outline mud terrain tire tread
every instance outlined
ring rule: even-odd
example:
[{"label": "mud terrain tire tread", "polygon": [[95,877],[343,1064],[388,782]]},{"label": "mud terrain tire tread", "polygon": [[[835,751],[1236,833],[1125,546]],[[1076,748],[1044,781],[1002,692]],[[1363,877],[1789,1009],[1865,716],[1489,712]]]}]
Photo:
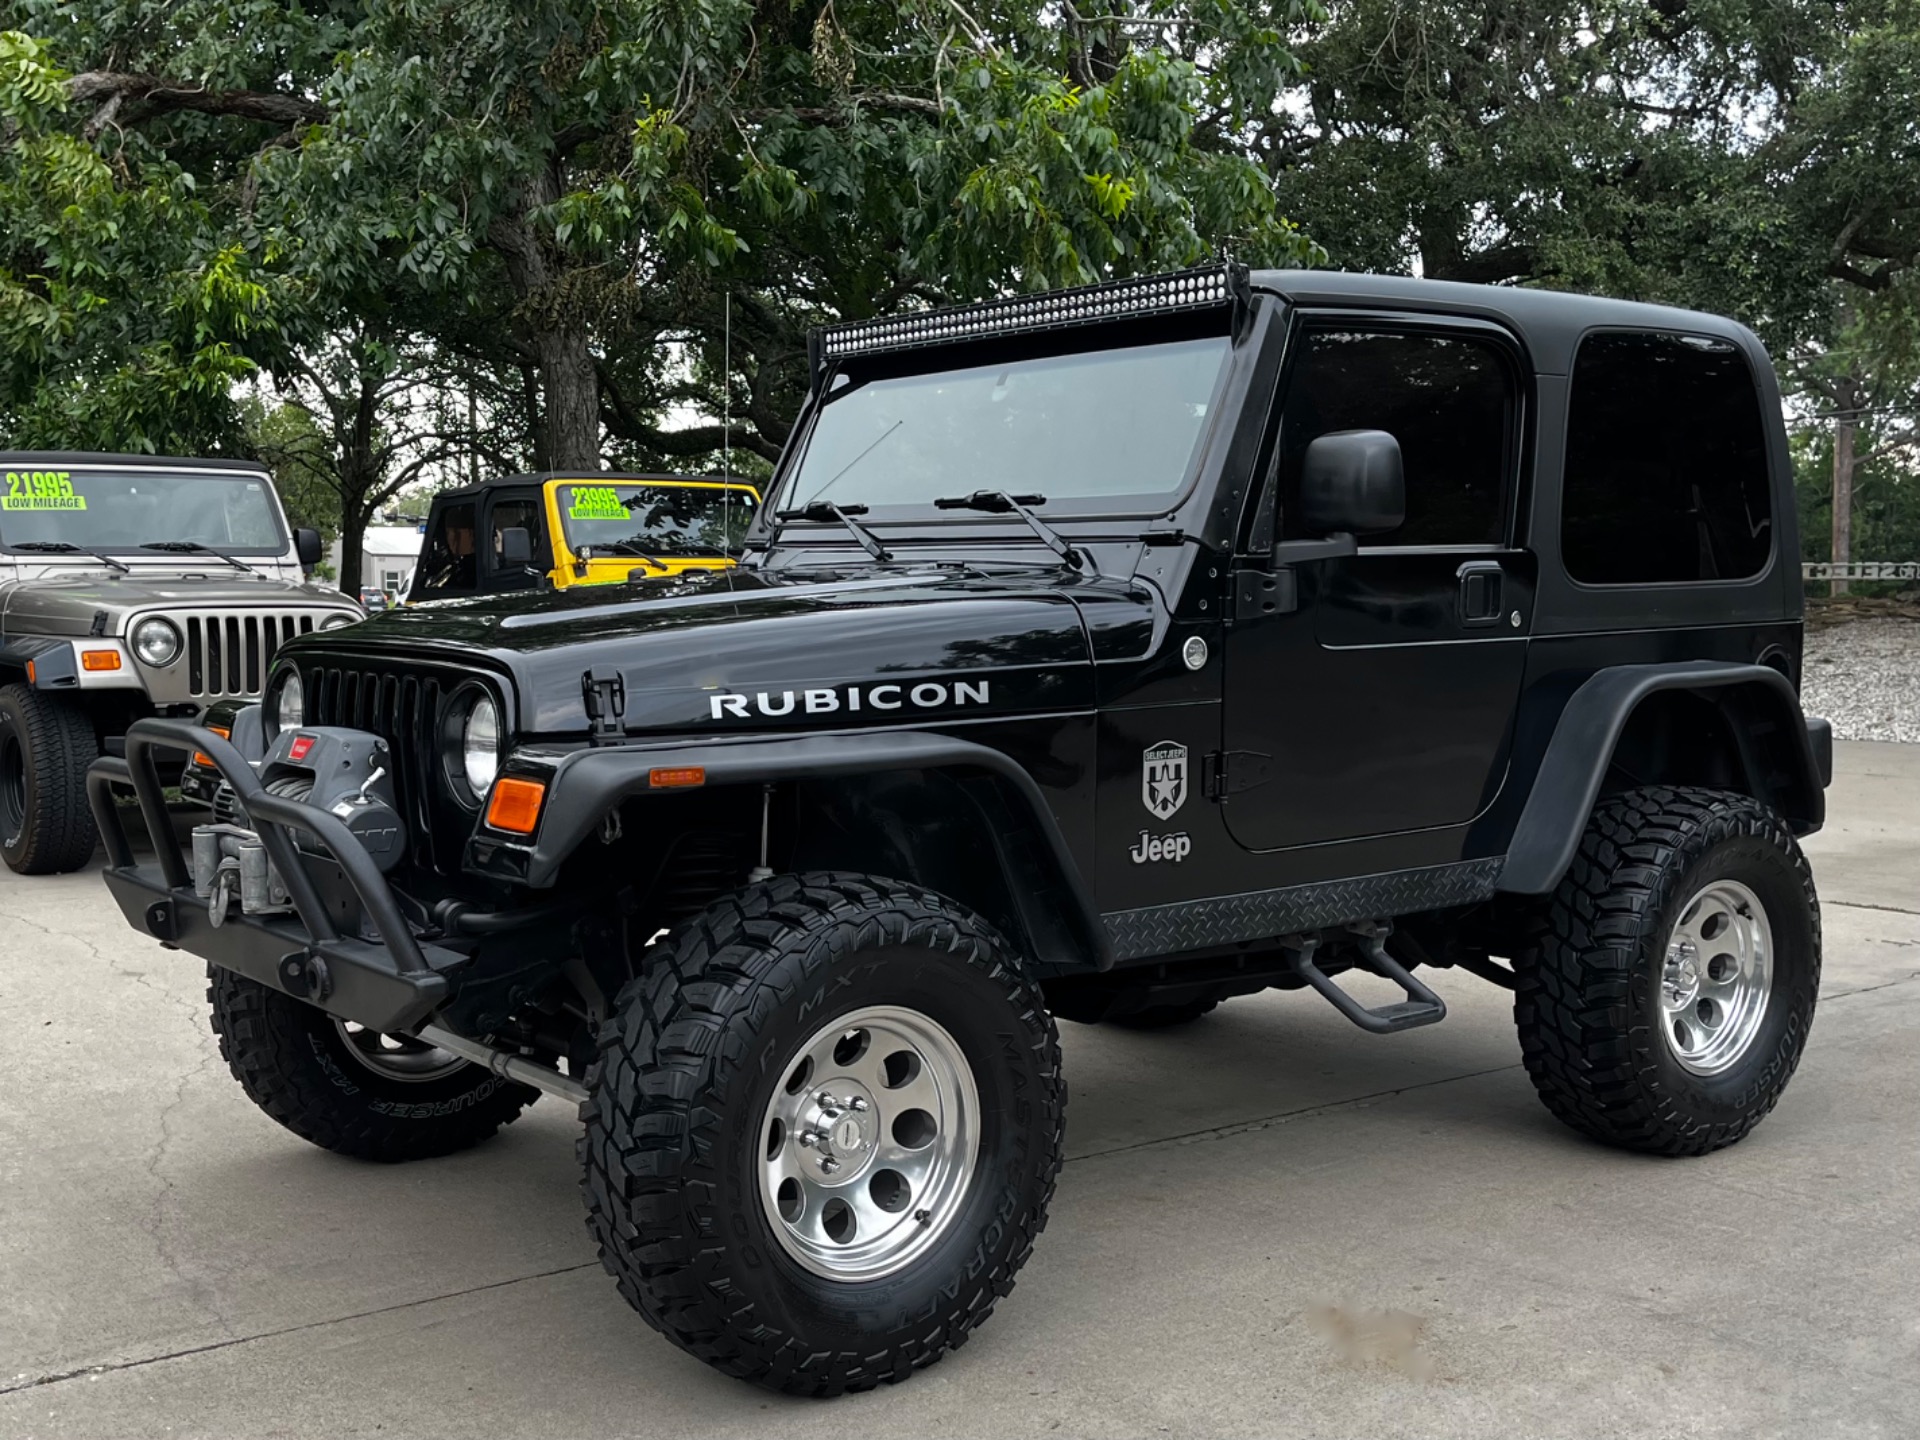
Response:
[{"label": "mud terrain tire tread", "polygon": [[[1057,1034],[1038,988],[988,923],[937,893],[865,874],[830,872],[780,876],[719,900],[650,949],[643,972],[623,988],[602,1031],[579,1148],[588,1227],[620,1292],[647,1322],[679,1347],[730,1375],[788,1393],[827,1397],[901,1381],[960,1345],[1010,1291],[1042,1228],[1062,1160],[1064,1093]],[[1008,1018],[1040,1075],[1043,1140],[1019,1170],[1029,1202],[979,1243],[983,1263],[929,1312],[905,1315],[861,1349],[815,1349],[756,1309],[729,1272],[741,1249],[720,1198],[717,1159],[727,1106],[742,1104],[756,1039],[788,1003],[846,957],[881,947],[922,947],[975,970],[1004,990]]]},{"label": "mud terrain tire tread", "polygon": [[[1798,1063],[1812,1019],[1820,968],[1820,917],[1811,872],[1793,834],[1773,811],[1744,795],[1690,787],[1647,787],[1607,798],[1595,809],[1567,875],[1536,915],[1517,963],[1514,1012],[1526,1068],[1543,1103],[1562,1122],[1605,1143],[1631,1150],[1673,1156],[1704,1154],[1739,1141],[1772,1110]],[[1676,893],[1693,862],[1727,840],[1752,840],[1778,851],[1796,876],[1811,920],[1810,953],[1788,996],[1784,1028],[1773,1050],[1717,1120],[1703,1121],[1650,1056],[1659,1036],[1629,1021],[1629,997],[1647,945],[1660,942],[1649,933],[1667,907],[1685,898]],[[1809,937],[1781,933],[1785,917],[1771,914],[1776,965],[1784,947]],[[1745,1060],[1730,1075],[1749,1069]]]},{"label": "mud terrain tire tread", "polygon": [[260,1109],[295,1135],[336,1153],[387,1164],[436,1157],[472,1148],[518,1117],[539,1093],[471,1065],[437,1080],[415,1084],[384,1080],[342,1052],[332,1016],[236,972],[208,966],[212,1028],[233,1076]]},{"label": "mud terrain tire tread", "polygon": [[10,714],[25,753],[28,773],[24,824],[19,843],[6,858],[10,868],[24,875],[62,874],[78,870],[90,861],[99,837],[86,796],[86,772],[99,753],[95,732],[87,715],[63,696],[43,694],[21,683],[0,687],[0,707]]}]

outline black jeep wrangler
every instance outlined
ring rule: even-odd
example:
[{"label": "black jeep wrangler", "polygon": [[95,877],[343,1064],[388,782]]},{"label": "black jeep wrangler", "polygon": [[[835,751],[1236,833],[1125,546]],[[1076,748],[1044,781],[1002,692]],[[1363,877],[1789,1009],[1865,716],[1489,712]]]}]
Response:
[{"label": "black jeep wrangler", "polygon": [[[482,1140],[544,1091],[579,1106],[588,1223],[624,1296],[675,1343],[735,1376],[820,1395],[902,1378],[961,1342],[1010,1289],[1041,1228],[1060,1163],[1065,1092],[1052,1016],[1142,1026],[1191,1021],[1225,998],[1273,986],[1314,990],[1375,1034],[1440,1021],[1446,1008],[1420,974],[1453,966],[1513,992],[1524,1060],[1548,1108],[1588,1136],[1646,1153],[1697,1155],[1740,1139],[1777,1101],[1807,1040],[1821,963],[1818,903],[1797,839],[1821,824],[1831,737],[1800,712],[1801,602],[1789,457],[1769,359],[1746,329],[1706,315],[1536,291],[1224,267],[823,330],[812,345],[812,389],[738,570],[636,590],[521,593],[390,613],[280,650],[248,751],[184,720],[143,719],[89,777],[113,893],[133,926],[209,960],[214,1028],[237,1079],[272,1118],[322,1147],[387,1161],[441,1154]],[[210,754],[225,782],[189,853],[168,838],[151,756],[169,744]],[[158,844],[155,863],[136,863],[109,795],[131,783]],[[1352,971],[1388,977],[1405,1000],[1366,1006],[1340,983]]]}]

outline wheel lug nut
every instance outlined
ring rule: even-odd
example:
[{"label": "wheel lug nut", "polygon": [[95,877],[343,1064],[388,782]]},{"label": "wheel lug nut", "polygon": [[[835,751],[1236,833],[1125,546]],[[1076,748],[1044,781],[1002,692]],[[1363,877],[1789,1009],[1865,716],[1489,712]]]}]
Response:
[{"label": "wheel lug nut", "polygon": [[820,1167],[823,1173],[830,1174],[835,1173],[839,1168],[839,1162],[831,1156],[820,1159]]},{"label": "wheel lug nut", "polygon": [[847,1105],[850,1110],[857,1113],[867,1112],[869,1105],[865,1098],[853,1097],[848,1100]]},{"label": "wheel lug nut", "polygon": [[802,1132],[798,1137],[798,1144],[804,1148],[811,1148],[820,1144],[825,1138],[822,1132],[814,1130],[808,1130]]},{"label": "wheel lug nut", "polygon": [[815,1099],[817,1104],[824,1109],[833,1110],[838,1108],[839,1103],[831,1093],[823,1090],[816,1095]]}]

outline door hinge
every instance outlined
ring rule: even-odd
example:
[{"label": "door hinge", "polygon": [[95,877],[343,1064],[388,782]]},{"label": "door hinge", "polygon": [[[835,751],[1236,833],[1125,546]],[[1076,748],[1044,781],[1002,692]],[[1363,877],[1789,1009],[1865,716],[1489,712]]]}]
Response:
[{"label": "door hinge", "polygon": [[1267,783],[1271,777],[1271,756],[1263,752],[1230,751],[1209,753],[1202,761],[1202,789],[1209,799],[1220,800],[1230,795],[1243,792]]},{"label": "door hinge", "polygon": [[624,739],[623,715],[625,702],[624,681],[619,671],[611,667],[599,666],[583,672],[581,678],[584,705],[591,729],[590,743],[596,746],[619,743]]}]

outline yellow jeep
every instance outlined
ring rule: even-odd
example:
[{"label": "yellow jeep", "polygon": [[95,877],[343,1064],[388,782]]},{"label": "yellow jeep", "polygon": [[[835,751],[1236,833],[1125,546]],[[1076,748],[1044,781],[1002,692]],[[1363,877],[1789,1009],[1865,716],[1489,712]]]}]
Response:
[{"label": "yellow jeep", "polygon": [[542,472],[501,477],[436,495],[425,528],[423,548],[407,591],[408,603],[551,585],[558,588],[727,568],[761,499],[757,488],[743,481],[624,473]]}]

